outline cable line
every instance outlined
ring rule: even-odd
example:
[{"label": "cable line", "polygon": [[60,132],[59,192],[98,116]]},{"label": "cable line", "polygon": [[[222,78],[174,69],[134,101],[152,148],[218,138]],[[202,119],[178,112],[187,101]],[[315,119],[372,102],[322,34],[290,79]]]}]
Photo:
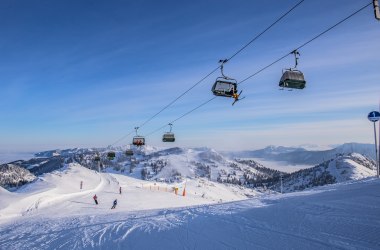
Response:
[{"label": "cable line", "polygon": [[[274,22],[263,31],[257,35],[241,48],[230,57],[228,58],[226,62],[230,60],[240,53],[252,43],[260,37],[282,19],[290,13],[296,8],[303,2],[306,0],[302,0],[281,16]],[[186,94],[198,85],[215,72],[221,67],[219,66],[214,69],[208,74],[188,89],[163,108],[158,112],[151,117],[138,127],[140,127],[140,128],[145,125],[154,118],[162,112],[169,107]]]},{"label": "cable line", "polygon": [[[172,124],[177,121],[191,113],[198,109],[207,104],[213,100],[217,98],[216,96],[206,101],[189,111],[172,121],[168,123]],[[164,128],[168,125],[166,123],[165,125],[147,134],[146,135],[146,136],[150,136],[150,135],[155,133]]]},{"label": "cable line", "polygon": [[228,58],[226,62],[230,60],[240,53],[242,51],[247,47],[253,42],[256,40],[262,35],[266,32],[282,19],[286,16],[296,8],[302,3],[306,0],[302,0],[295,5],[285,13],[269,26],[263,31],[256,36],[240,49],[236,52],[230,57]]},{"label": "cable line", "polygon": [[354,16],[369,6],[372,5],[372,2],[371,2],[354,12],[350,15],[340,21],[326,30],[322,32],[313,38],[303,44],[295,49],[296,50],[298,50],[302,48],[318,38],[334,28],[344,22],[350,18]]},{"label": "cable line", "polygon": [[[306,0],[302,0],[299,2],[290,9],[285,13],[278,18],[263,31],[257,35],[241,48],[231,56],[228,58],[226,62],[230,60],[240,53],[251,44],[265,33],[281,20],[285,17],[295,9],[303,2]],[[222,66],[218,66],[209,73],[204,77],[193,85],[188,89],[164,107],[158,112],[151,117],[139,126],[141,128],[154,118],[173,104],[178,100],[185,95],[194,88],[219,69]]]},{"label": "cable line", "polygon": [[[302,3],[306,0],[301,0],[282,15],[278,18],[276,20],[260,33],[257,35],[241,48],[226,60],[226,62],[230,60],[236,56],[240,53],[270,29],[281,20],[289,14],[295,9]],[[201,83],[207,78],[218,70],[219,70],[221,66],[218,66],[205,76],[189,88],[160,110],[148,119],[142,123],[139,127],[141,128],[156,117],[161,113],[172,105],[189,92],[194,88]],[[130,135],[130,134],[134,132],[132,131],[115,142],[115,143],[111,144],[111,146],[123,140]]]},{"label": "cable line", "polygon": [[215,72],[221,67],[219,66],[213,70],[208,74],[192,86],[176,98],[171,102],[168,104],[158,112],[147,120],[142,124],[139,126],[140,128],[145,125],[154,118],[162,112],[169,107],[186,94],[198,85]]},{"label": "cable line", "polygon": [[364,6],[358,10],[354,12],[348,16],[319,34],[314,37],[301,45],[295,49],[266,66],[258,71],[239,82],[238,85],[241,84],[254,76],[260,73],[271,66],[280,61],[289,55],[293,53],[293,51],[296,51],[304,47],[320,37],[339,25],[357,14],[369,6],[373,4],[372,3],[371,1],[370,3]]},{"label": "cable line", "polygon": [[[220,68],[220,66],[219,66],[213,70],[199,81],[183,93],[171,102],[168,104],[158,112],[143,123],[139,126],[140,128],[145,125],[161,113],[166,109],[176,102],[176,101],[182,97],[198,85],[208,77]],[[112,144],[109,146],[113,146],[126,138],[134,132],[133,129],[132,131],[122,137],[116,141]],[[159,130],[168,125],[166,123],[166,125],[159,129]],[[156,133],[158,131],[157,129]]]},{"label": "cable line", "polygon": [[134,131],[132,131],[122,137],[113,143],[109,145],[112,146],[113,146],[126,138],[131,135]]},{"label": "cable line", "polygon": [[[249,79],[253,77],[282,60],[288,56],[289,55],[293,53],[293,51],[300,49],[311,43],[313,41],[317,39],[339,25],[357,14],[369,6],[372,5],[372,2],[371,2],[351,14],[337,23],[315,36],[311,39],[301,45],[294,50],[282,56],[266,66],[257,71],[253,74],[247,77],[238,83],[236,84],[241,84],[245,82]],[[188,115],[196,110],[201,107],[207,104],[213,100],[217,98],[217,96],[214,96],[214,97],[205,102],[189,111],[172,121],[169,123],[173,123]],[[157,132],[167,126],[167,123],[166,125],[159,128],[147,134],[147,136],[152,135],[152,134]]]}]

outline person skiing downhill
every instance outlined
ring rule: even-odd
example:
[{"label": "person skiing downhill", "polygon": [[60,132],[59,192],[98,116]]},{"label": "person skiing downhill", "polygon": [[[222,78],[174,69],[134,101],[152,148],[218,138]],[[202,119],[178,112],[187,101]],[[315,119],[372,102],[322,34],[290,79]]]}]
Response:
[{"label": "person skiing downhill", "polygon": [[94,200],[96,205],[98,205],[98,203],[96,193],[93,197]]},{"label": "person skiing downhill", "polygon": [[120,195],[122,193],[122,189],[120,185],[119,190]]},{"label": "person skiing downhill", "polygon": [[115,199],[113,203],[113,207],[112,205],[111,209],[115,209],[117,204],[117,199]]}]

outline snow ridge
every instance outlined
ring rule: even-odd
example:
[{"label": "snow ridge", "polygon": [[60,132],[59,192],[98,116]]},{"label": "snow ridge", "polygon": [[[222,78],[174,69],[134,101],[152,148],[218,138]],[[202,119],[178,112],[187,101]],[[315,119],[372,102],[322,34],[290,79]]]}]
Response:
[{"label": "snow ridge", "polygon": [[[283,176],[283,192],[291,192],[313,187],[342,182],[353,180],[357,180],[370,177],[375,176],[376,172],[376,163],[371,159],[356,153],[345,155],[341,154],[312,168],[301,170],[291,174],[287,174]],[[277,178],[274,185],[269,188],[277,191],[281,191],[281,182],[279,178]]]}]

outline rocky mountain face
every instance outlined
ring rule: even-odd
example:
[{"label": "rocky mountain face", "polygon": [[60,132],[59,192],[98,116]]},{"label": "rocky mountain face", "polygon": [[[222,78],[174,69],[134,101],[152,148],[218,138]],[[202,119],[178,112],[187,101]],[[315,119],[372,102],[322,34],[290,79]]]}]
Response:
[{"label": "rocky mountain face", "polygon": [[28,170],[24,168],[14,164],[2,164],[4,165],[0,165],[0,186],[7,189],[10,189],[18,187],[30,182],[34,181],[37,177],[34,175]]}]

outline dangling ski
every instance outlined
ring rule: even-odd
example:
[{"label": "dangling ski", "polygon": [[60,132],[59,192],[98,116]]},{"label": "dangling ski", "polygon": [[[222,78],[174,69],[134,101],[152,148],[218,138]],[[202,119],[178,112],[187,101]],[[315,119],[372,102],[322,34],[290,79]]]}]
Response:
[{"label": "dangling ski", "polygon": [[233,103],[231,104],[233,105],[238,101],[239,101],[245,98],[246,97],[243,97],[239,99],[240,96],[242,92],[242,89],[239,94],[234,94],[233,97],[235,99]]}]

